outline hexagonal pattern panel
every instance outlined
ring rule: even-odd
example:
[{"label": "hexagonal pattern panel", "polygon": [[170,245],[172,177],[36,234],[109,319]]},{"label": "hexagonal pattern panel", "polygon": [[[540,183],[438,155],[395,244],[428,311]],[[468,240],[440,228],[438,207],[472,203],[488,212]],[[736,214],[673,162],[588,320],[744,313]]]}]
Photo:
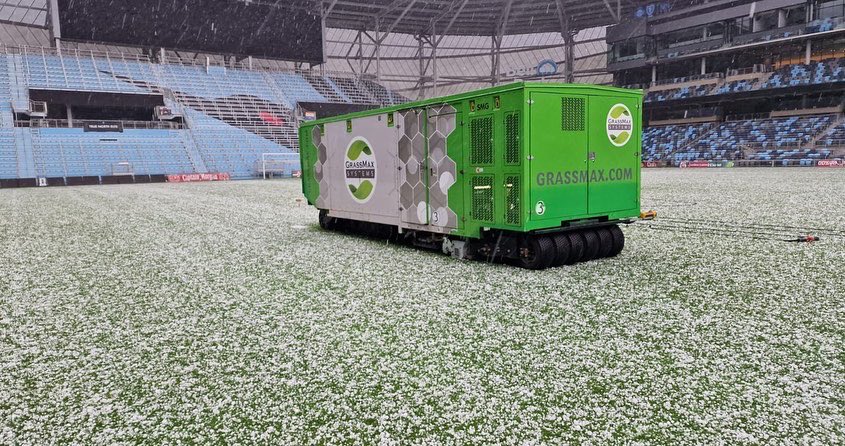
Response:
[{"label": "hexagonal pattern panel", "polygon": [[[398,149],[401,163],[400,188],[400,198],[403,211],[403,221],[424,225],[428,221],[434,230],[448,233],[450,228],[457,227],[457,215],[448,206],[448,192],[455,183],[457,178],[456,163],[448,157],[448,137],[456,128],[456,110],[450,106],[429,108],[427,122],[423,121],[425,114],[409,111],[402,114],[403,134],[400,138]],[[427,162],[428,168],[420,169],[421,161]],[[426,155],[426,137],[428,137],[428,155]]]}]

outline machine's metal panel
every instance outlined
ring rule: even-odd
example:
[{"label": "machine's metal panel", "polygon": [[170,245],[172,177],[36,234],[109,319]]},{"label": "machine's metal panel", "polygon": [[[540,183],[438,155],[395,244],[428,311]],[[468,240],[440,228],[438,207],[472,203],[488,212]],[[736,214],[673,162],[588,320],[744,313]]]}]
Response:
[{"label": "machine's metal panel", "polygon": [[440,233],[449,233],[460,226],[458,217],[453,208],[455,203],[450,202],[449,191],[456,184],[457,172],[457,165],[448,155],[448,141],[451,134],[456,131],[459,113],[450,105],[439,106],[405,111],[400,114],[401,134],[398,145],[401,219],[406,227]]},{"label": "machine's metal panel", "polygon": [[586,96],[553,92],[532,92],[530,96],[530,162],[531,190],[529,208],[534,221],[549,220],[553,223],[569,218],[587,214],[587,197],[588,185],[586,176],[588,149],[589,145],[587,127],[589,103]]},{"label": "machine's metal panel", "polygon": [[456,185],[458,175],[456,162],[448,156],[449,145],[456,142],[460,144],[462,139],[450,138],[455,132],[461,133],[457,130],[457,123],[460,119],[461,114],[450,104],[426,109],[427,122],[426,131],[428,139],[428,184],[429,222],[434,232],[449,232],[460,227],[458,216],[454,210],[460,204],[455,202],[461,198],[461,194],[454,195],[450,200],[449,190]]},{"label": "machine's metal panel", "polygon": [[594,95],[590,97],[591,122],[589,135],[590,147],[588,156],[590,177],[588,199],[588,213],[599,215],[636,208],[639,204],[640,146],[640,129],[635,125],[640,125],[638,100],[628,97]]},{"label": "machine's metal panel", "polygon": [[402,112],[400,116],[401,135],[398,141],[400,198],[401,222],[417,225],[425,225],[429,224],[428,193],[428,165],[427,144],[425,132],[426,119],[424,109],[415,109]]},{"label": "machine's metal panel", "polygon": [[[330,213],[340,210],[346,216],[355,216],[361,220],[394,225],[399,225],[399,195],[397,145],[399,134],[395,126],[389,126],[386,114],[357,118],[353,120],[324,123],[323,135],[319,136],[319,125],[311,136],[319,152],[319,165],[315,166],[320,186],[320,195],[316,203],[318,207],[330,209]],[[320,137],[320,141],[315,140],[316,135]]]}]

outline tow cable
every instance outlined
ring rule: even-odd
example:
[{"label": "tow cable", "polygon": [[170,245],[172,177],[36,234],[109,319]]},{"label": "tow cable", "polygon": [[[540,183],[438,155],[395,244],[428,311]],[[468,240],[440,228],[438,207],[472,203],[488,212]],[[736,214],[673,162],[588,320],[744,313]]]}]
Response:
[{"label": "tow cable", "polygon": [[[744,223],[694,218],[662,217],[658,220],[656,211],[650,210],[641,213],[638,223],[650,229],[675,232],[704,234],[718,236],[734,236],[762,240],[771,240],[794,243],[811,243],[821,241],[821,236],[837,238],[845,238],[845,229],[791,226],[760,223]],[[807,235],[794,235],[798,233]]]}]

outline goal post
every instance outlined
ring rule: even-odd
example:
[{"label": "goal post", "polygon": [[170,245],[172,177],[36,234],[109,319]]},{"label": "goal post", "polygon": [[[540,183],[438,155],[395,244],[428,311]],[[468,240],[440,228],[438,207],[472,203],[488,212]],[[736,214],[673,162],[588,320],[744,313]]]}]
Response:
[{"label": "goal post", "polygon": [[298,153],[262,153],[260,169],[261,175],[263,179],[278,177],[286,178],[299,177],[301,173],[300,159]]}]

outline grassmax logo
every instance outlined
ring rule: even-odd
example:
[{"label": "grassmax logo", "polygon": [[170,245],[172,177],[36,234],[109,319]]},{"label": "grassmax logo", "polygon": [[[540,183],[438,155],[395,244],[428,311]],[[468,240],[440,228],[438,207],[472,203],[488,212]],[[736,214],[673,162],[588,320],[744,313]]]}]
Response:
[{"label": "grassmax logo", "polygon": [[372,149],[368,141],[361,137],[357,137],[351,141],[346,153],[346,158],[344,167],[345,177],[345,181],[350,194],[355,201],[362,204],[367,202],[371,199],[376,186],[377,176],[377,163]]},{"label": "grassmax logo", "polygon": [[608,113],[606,126],[608,138],[613,145],[617,147],[621,147],[625,145],[632,136],[633,128],[633,117],[628,107],[620,103],[611,107]]}]

